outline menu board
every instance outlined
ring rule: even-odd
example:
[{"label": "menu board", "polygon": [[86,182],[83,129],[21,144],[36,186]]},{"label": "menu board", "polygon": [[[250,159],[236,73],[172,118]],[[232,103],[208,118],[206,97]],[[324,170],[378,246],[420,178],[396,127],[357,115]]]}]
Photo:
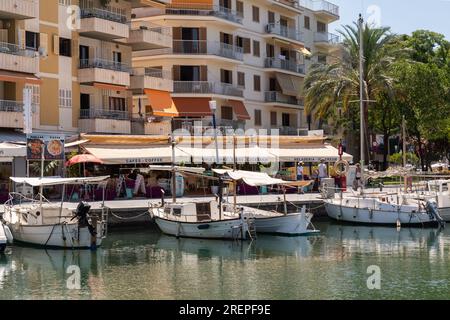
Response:
[{"label": "menu board", "polygon": [[65,136],[56,134],[28,134],[27,137],[27,160],[41,160],[44,155],[44,160],[65,160],[65,155],[64,150]]}]

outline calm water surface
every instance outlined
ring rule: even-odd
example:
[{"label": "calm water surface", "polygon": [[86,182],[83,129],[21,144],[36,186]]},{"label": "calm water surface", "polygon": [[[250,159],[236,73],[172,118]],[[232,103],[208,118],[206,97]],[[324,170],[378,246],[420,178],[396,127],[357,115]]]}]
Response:
[{"label": "calm water surface", "polygon": [[[261,236],[253,243],[177,239],[159,234],[156,230],[112,231],[101,249],[96,252],[78,251],[45,250],[15,246],[8,248],[6,254],[0,258],[0,299],[356,299],[396,299],[401,298],[424,299],[450,299],[450,227],[440,232],[432,229],[400,229],[348,226],[325,223],[315,225],[323,232],[319,236],[290,238],[267,236]],[[81,270],[81,290],[68,290],[66,283],[68,278],[67,267],[77,264]],[[381,268],[381,290],[369,290],[366,284],[368,276],[367,269],[371,264]]]}]

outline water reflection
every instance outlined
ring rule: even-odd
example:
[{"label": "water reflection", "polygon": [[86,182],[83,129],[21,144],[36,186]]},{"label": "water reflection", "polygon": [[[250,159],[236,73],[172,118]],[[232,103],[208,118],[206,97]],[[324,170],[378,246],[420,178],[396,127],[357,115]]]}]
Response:
[{"label": "water reflection", "polygon": [[[0,256],[0,299],[235,299],[284,299],[397,298],[413,294],[422,297],[446,296],[450,285],[447,281],[450,262],[450,230],[394,228],[351,226],[323,223],[316,226],[322,231],[320,235],[311,237],[285,237],[259,236],[255,242],[238,242],[191,239],[178,239],[160,234],[154,230],[135,230],[112,232],[102,248],[95,252],[83,251],[46,250],[17,246],[9,247],[5,255]],[[373,293],[365,287],[367,265],[378,264],[383,272],[383,290]],[[81,273],[81,290],[71,290],[67,288],[67,268],[72,265],[79,266]]]}]

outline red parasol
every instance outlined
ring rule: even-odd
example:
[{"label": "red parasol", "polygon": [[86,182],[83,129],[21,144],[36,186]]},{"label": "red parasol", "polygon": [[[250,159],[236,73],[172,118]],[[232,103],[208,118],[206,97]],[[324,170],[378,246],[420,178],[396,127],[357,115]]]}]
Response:
[{"label": "red parasol", "polygon": [[81,154],[73,157],[69,160],[67,161],[65,165],[68,167],[79,163],[85,163],[89,162],[90,163],[94,163],[103,164],[104,162],[100,159],[90,154]]}]

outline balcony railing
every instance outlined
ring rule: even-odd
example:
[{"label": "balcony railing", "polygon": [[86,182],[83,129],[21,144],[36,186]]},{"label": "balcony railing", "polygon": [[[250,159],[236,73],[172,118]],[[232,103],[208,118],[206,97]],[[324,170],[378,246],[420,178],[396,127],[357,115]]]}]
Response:
[{"label": "balcony railing", "polygon": [[273,102],[300,106],[304,105],[302,100],[297,98],[297,97],[285,95],[279,92],[275,91],[267,91],[269,92],[265,92],[265,101],[268,102]]},{"label": "balcony railing", "polygon": [[79,68],[82,69],[98,68],[129,73],[133,72],[132,71],[131,67],[129,65],[114,61],[113,61],[102,59],[94,58],[96,59],[80,59],[79,64]]},{"label": "balcony railing", "polygon": [[[0,100],[0,112],[23,112],[24,105],[23,102],[19,101],[4,100]],[[32,112],[34,113],[36,110],[36,105],[33,104],[32,107]]]},{"label": "balcony railing", "polygon": [[335,16],[339,16],[339,6],[336,5],[324,0],[299,0],[300,6],[309,9],[313,11],[322,11],[326,12]]},{"label": "balcony railing", "polygon": [[81,14],[81,19],[86,18],[97,18],[114,22],[125,24],[127,23],[127,16],[123,15],[113,12],[109,10],[96,8],[82,8],[81,11],[80,16]]},{"label": "balcony railing", "polygon": [[267,33],[272,34],[278,35],[283,37],[298,41],[303,41],[302,36],[302,34],[295,28],[285,26],[278,24],[267,24],[266,29]]},{"label": "balcony railing", "polygon": [[80,119],[101,119],[122,120],[130,120],[130,114],[126,111],[121,111],[111,110],[99,108],[92,108],[88,109],[81,109],[80,112]]},{"label": "balcony railing", "polygon": [[172,27],[169,27],[161,26],[147,22],[143,21],[138,21],[140,22],[133,22],[131,26],[131,30],[133,31],[137,31],[141,30],[158,33],[168,36],[172,36]]},{"label": "balcony railing", "polygon": [[208,16],[217,17],[229,21],[240,24],[242,24],[243,19],[241,15],[235,11],[225,7],[214,5],[216,6],[206,5],[196,5],[197,8],[192,8],[192,4],[188,4],[182,5],[183,4],[178,4],[173,6],[169,6],[164,9],[158,10],[153,10],[151,15],[159,15],[163,14],[172,15],[187,15],[204,16]]},{"label": "balcony railing", "polygon": [[325,32],[316,32],[314,35],[314,42],[327,43],[331,45],[340,43],[340,37],[337,35],[331,33]]},{"label": "balcony railing", "polygon": [[13,55],[29,57],[31,58],[36,57],[36,52],[34,49],[28,48],[24,48],[18,45],[4,42],[0,42],[0,53],[10,54]]},{"label": "balcony railing", "polygon": [[285,60],[272,58],[266,58],[265,61],[265,68],[275,68],[294,72],[302,74],[305,74],[305,64],[298,64],[295,62],[289,60]]},{"label": "balcony railing", "polygon": [[217,41],[195,40],[174,40],[173,43],[173,48],[172,52],[175,54],[181,54],[200,55],[202,54],[215,55],[223,57],[243,61],[243,48]]},{"label": "balcony railing", "polygon": [[274,2],[279,3],[284,5],[289,6],[296,9],[300,9],[300,5],[299,5],[298,1],[286,0],[273,0]]},{"label": "balcony railing", "polygon": [[229,96],[243,97],[243,90],[230,84],[202,81],[174,81],[174,93],[182,93],[205,94],[215,94]]}]

